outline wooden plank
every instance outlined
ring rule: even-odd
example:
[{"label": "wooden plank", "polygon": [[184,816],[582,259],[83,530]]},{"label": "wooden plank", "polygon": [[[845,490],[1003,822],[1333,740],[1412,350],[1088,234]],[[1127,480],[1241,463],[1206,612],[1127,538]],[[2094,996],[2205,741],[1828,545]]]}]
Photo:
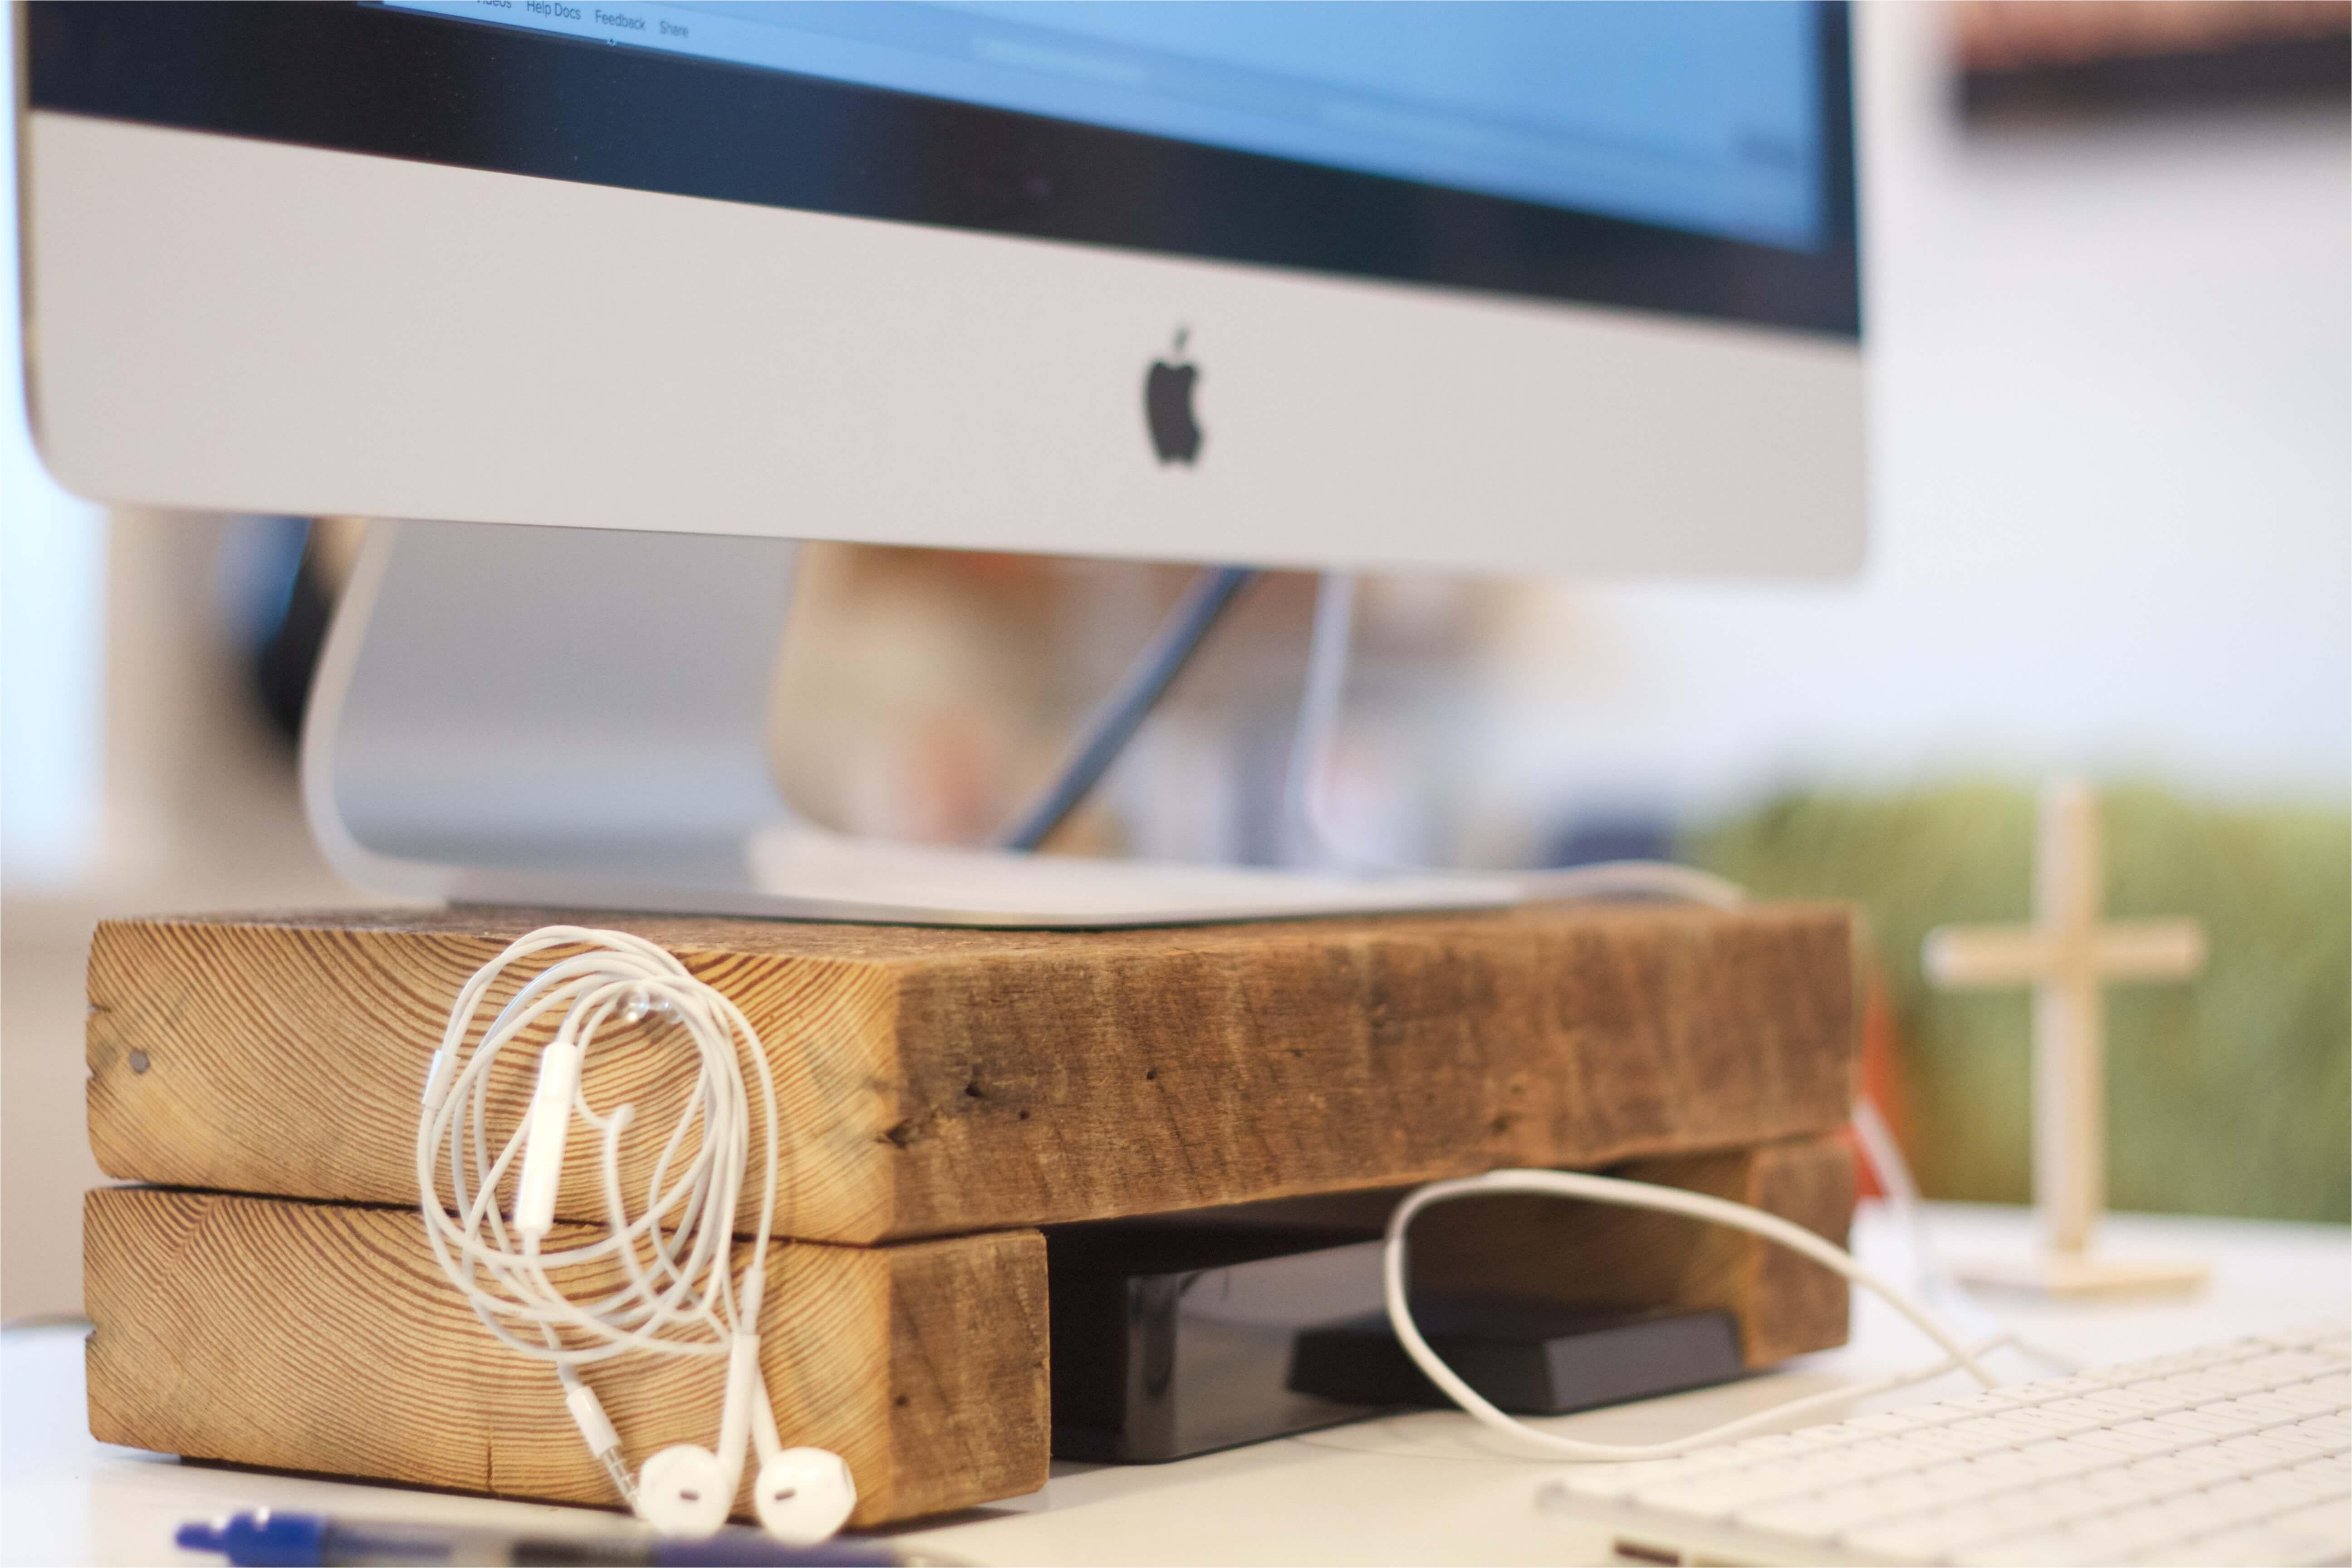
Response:
[{"label": "wooden plank", "polygon": [[[1631,1157],[1737,1147],[1838,1128],[1851,1100],[1854,1018],[1850,918],[1843,906],[1768,906],[1730,913],[1690,907],[1577,903],[1496,911],[1098,932],[984,931],[597,914],[669,948],[741,1005],[770,1046],[791,1124],[780,1232],[849,1243],[1183,1209],[1431,1179],[1505,1165],[1596,1166]],[[91,952],[89,1101],[92,1148],[110,1175],[169,1184],[393,1204],[414,1202],[415,1098],[451,998],[475,968],[551,912],[460,908],[449,911],[105,921]],[[635,1100],[646,1128],[688,1074],[684,1051],[617,1037],[591,1056],[586,1088],[593,1104]],[[595,1216],[583,1148],[558,1212]],[[530,1072],[520,1063],[493,1095],[494,1121],[519,1113]]]},{"label": "wooden plank", "polygon": [[[541,1500],[614,1504],[609,1483],[570,1423],[552,1369],[514,1354],[493,1340],[440,1272],[414,1212],[140,1188],[91,1191],[85,1206],[85,1306],[95,1325],[87,1350],[90,1431],[100,1440],[189,1456]],[[856,1524],[877,1525],[1034,1490],[1045,1481],[1049,1447],[1045,1247],[1034,1230],[862,1248],[787,1242],[771,1248],[761,1358],[783,1440],[841,1452],[859,1484]],[[669,1443],[711,1444],[718,1431],[722,1369],[716,1360],[634,1357],[583,1371],[613,1418],[632,1469]]]}]

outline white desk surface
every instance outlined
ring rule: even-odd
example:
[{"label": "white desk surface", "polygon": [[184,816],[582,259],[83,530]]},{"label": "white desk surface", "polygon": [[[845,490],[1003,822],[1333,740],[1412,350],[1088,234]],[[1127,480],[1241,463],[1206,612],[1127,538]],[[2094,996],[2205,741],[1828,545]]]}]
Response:
[{"label": "white desk surface", "polygon": [[[896,1533],[897,1542],[976,1563],[1594,1563],[1610,1561],[1601,1534],[1535,1509],[1536,1490],[1557,1464],[1520,1458],[1456,1412],[1384,1418],[1156,1467],[1058,1465],[1043,1492]],[[174,1551],[171,1534],[181,1521],[256,1506],[549,1531],[608,1532],[626,1526],[610,1513],[216,1468],[96,1443],[87,1435],[79,1327],[11,1329],[0,1344],[0,1564],[218,1563]],[[2084,1363],[2121,1360],[2320,1318],[2352,1316],[2352,1232],[2342,1227],[2149,1216],[2115,1216],[2101,1236],[2113,1253],[2200,1258],[2213,1266],[2212,1283],[2196,1297],[2098,1304],[2056,1304],[2016,1297],[1979,1299],[2001,1323]],[[1816,1388],[1933,1358],[1904,1325],[1874,1301],[1857,1304],[1853,1343],[1745,1384],[1558,1420],[1558,1428],[1606,1440],[1655,1440]],[[1938,1205],[1930,1210],[1937,1251],[1953,1260],[2027,1247],[2031,1222],[2021,1210]],[[1874,1208],[1865,1208],[1855,1235],[1864,1259],[1906,1282],[1912,1276],[1906,1242]],[[1997,1368],[2018,1378],[2042,1374],[2034,1364],[2005,1356]]]}]

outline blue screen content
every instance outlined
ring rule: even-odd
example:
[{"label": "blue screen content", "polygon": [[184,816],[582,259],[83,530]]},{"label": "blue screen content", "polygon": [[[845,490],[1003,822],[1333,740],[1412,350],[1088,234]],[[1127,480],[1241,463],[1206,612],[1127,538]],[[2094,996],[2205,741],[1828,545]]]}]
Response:
[{"label": "blue screen content", "polygon": [[392,6],[784,71],[1246,152],[1800,250],[1821,243],[1821,89],[1815,8],[1801,0],[1585,0],[1566,5],[1481,0],[1280,3],[1259,0],[727,0],[598,4],[591,0],[385,0]]}]

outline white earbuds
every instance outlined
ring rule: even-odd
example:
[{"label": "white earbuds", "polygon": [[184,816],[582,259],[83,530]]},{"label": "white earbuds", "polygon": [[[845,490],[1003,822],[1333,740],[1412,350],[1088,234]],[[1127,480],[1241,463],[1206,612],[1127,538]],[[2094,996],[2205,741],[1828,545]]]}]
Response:
[{"label": "white earbuds", "polygon": [[764,1459],[754,1481],[754,1505],[766,1533],[783,1544],[798,1546],[814,1545],[831,1537],[845,1523],[856,1502],[856,1488],[847,1465],[838,1455],[825,1449],[806,1447],[785,1449]]},{"label": "white earbuds", "polygon": [[[761,1456],[752,1489],[756,1513],[770,1534],[785,1544],[811,1546],[834,1534],[854,1510],[857,1491],[845,1462],[826,1449],[783,1447],[759,1365],[758,1333],[780,1165],[778,1107],[766,1052],[743,1013],[662,948],[625,933],[557,925],[519,939],[467,982],[427,1075],[417,1145],[418,1181],[427,1236],[445,1271],[496,1338],[520,1352],[556,1363],[567,1405],[589,1448],[643,1519],[667,1536],[706,1537],[721,1528],[732,1511],[751,1446]],[[599,1115],[581,1093],[584,1059],[607,1020],[625,1026],[646,1022],[683,1030],[699,1056],[698,1082],[683,1105],[643,1207],[633,1219],[621,1185],[620,1148],[634,1106]],[[716,1447],[674,1445],[653,1455],[633,1484],[621,1459],[618,1436],[577,1368],[630,1352],[725,1358],[728,1371]],[[608,1230],[597,1237],[548,1251],[571,1124],[577,1116],[597,1137]],[[559,1011],[554,1036],[541,1051],[536,1089],[520,1125],[494,1155],[478,1123],[488,1107],[488,1074],[500,1051]],[[756,1071],[763,1167],[757,1214],[740,1280],[731,1258],[755,1123],[741,1064],[747,1056]],[[494,981],[516,961],[566,946],[575,949],[522,985],[467,1052],[467,1037]],[[584,1266],[621,1277],[586,1304],[567,1297],[550,1276]],[[511,1185],[510,1218],[499,1214],[500,1187]]]},{"label": "white earbuds", "polygon": [[664,1535],[703,1538],[716,1532],[725,1522],[732,1505],[734,1489],[717,1454],[688,1444],[662,1448],[648,1459],[639,1475],[637,1509],[640,1516]]}]

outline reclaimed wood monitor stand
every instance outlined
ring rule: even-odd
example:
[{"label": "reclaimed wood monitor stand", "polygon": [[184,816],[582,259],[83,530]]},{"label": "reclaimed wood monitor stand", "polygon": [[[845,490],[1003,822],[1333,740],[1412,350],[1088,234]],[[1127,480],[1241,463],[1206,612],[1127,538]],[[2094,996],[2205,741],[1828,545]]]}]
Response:
[{"label": "reclaimed wood monitor stand", "polygon": [[[980,1503],[1042,1486],[1049,1458],[1047,1249],[1040,1226],[1380,1189],[1509,1165],[1619,1169],[1755,1203],[1843,1240],[1853,1194],[1843,1129],[1853,1088],[1855,1010],[1850,917],[1843,907],[1584,904],[1093,932],[957,930],[600,914],[571,917],[657,941],[740,1005],[768,1047],[790,1123],[763,1327],[764,1370],[785,1441],[835,1448],[854,1468],[865,1526]],[[439,1272],[414,1213],[416,1097],[454,996],[469,973],[551,912],[462,906],[432,912],[124,920],[99,927],[89,966],[89,1131],[101,1167],[130,1185],[93,1191],[85,1215],[90,1427],[100,1439],[184,1455],[524,1497],[609,1503],[606,1478],[578,1443],[551,1374],[497,1346]],[[1415,1268],[1527,1300],[1728,1310],[1751,1368],[1843,1341],[1847,1292],[1832,1275],[1753,1238],[1664,1216],[1495,1198],[1415,1246]],[[635,1467],[656,1448],[716,1430],[719,1382],[698,1364],[633,1359],[589,1370]],[[648,1117],[690,1077],[680,1054],[645,1037],[617,1037],[590,1058],[584,1090],[593,1104],[635,1100]],[[598,1220],[588,1169],[576,1151],[558,1215]],[[528,1064],[493,1082],[492,1121],[517,1117],[530,1090]]]}]

